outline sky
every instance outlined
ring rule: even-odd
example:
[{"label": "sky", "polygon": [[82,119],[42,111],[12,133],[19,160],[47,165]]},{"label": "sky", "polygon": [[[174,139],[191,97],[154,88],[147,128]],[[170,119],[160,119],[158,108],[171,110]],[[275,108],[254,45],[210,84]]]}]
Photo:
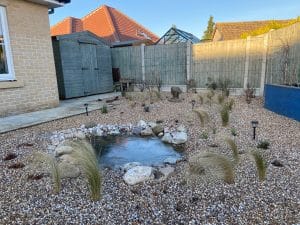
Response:
[{"label": "sky", "polygon": [[117,9],[133,19],[160,37],[173,25],[180,29],[187,31],[201,38],[206,27],[210,14],[214,17],[215,22],[247,21],[252,20],[286,19],[300,17],[300,0],[204,0],[153,0],[149,1],[139,0],[71,0],[71,3],[61,8],[55,9],[55,13],[50,16],[50,23],[53,25],[68,16],[81,18],[93,10],[104,4]]}]

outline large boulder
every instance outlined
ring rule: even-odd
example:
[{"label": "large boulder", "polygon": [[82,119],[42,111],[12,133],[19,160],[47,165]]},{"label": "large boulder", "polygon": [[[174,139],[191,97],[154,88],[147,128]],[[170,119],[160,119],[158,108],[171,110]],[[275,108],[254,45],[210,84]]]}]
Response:
[{"label": "large boulder", "polygon": [[179,144],[183,144],[187,142],[187,133],[185,132],[174,132],[173,135],[173,139],[172,143],[177,145]]},{"label": "large boulder", "polygon": [[164,131],[164,127],[158,124],[156,124],[156,125],[152,127],[152,130],[155,135],[159,135],[158,134],[163,132]]},{"label": "large boulder", "polygon": [[141,163],[137,162],[130,162],[125,164],[120,168],[125,172],[126,172],[131,169],[137,166],[141,166]]},{"label": "large boulder", "polygon": [[141,131],[141,136],[152,136],[153,135],[153,131],[152,131],[151,127],[147,127]]},{"label": "large boulder", "polygon": [[60,145],[55,149],[54,153],[56,157],[57,157],[67,154],[71,154],[73,152],[73,148],[70,146],[64,145]]},{"label": "large boulder", "polygon": [[169,133],[165,133],[161,140],[166,143],[172,144],[173,142],[173,138],[171,134]]},{"label": "large boulder", "polygon": [[171,92],[173,100],[174,99],[179,99],[179,95],[183,92],[182,91],[179,87],[171,87]]},{"label": "large boulder", "polygon": [[128,170],[123,177],[124,180],[127,184],[132,185],[146,181],[153,178],[153,172],[152,174],[153,169],[152,167],[146,166],[137,166]]}]

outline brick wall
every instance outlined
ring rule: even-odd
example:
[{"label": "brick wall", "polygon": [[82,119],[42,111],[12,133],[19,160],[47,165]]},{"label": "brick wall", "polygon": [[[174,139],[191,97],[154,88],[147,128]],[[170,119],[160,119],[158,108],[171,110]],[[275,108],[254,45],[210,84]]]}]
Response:
[{"label": "brick wall", "polygon": [[59,102],[58,97],[58,92],[53,55],[50,33],[50,27],[47,7],[21,0],[0,0],[0,5],[6,6],[7,17],[15,74],[17,82],[0,82],[0,117],[3,116],[53,107],[57,106]]}]

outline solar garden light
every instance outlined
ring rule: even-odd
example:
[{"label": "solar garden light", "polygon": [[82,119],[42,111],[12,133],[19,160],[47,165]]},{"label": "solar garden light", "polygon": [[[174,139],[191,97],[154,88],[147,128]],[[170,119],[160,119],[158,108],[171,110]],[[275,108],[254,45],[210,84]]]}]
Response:
[{"label": "solar garden light", "polygon": [[84,105],[85,107],[87,117],[88,115],[88,103],[85,103]]},{"label": "solar garden light", "polygon": [[253,130],[253,140],[255,140],[256,134],[256,128],[258,125],[258,121],[251,121],[251,123]]},{"label": "solar garden light", "polygon": [[194,100],[191,101],[192,107],[193,110],[196,102],[195,100]]}]

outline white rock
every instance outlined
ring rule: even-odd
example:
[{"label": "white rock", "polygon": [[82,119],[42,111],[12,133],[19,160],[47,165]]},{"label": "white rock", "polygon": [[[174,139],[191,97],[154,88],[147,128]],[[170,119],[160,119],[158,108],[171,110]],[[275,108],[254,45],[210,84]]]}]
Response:
[{"label": "white rock", "polygon": [[142,182],[146,181],[153,178],[153,176],[152,172],[153,168],[148,166],[137,166],[133,168],[132,168],[127,171],[123,177],[124,180],[127,184],[132,185]]},{"label": "white rock", "polygon": [[174,157],[169,157],[165,159],[164,162],[164,163],[171,164],[176,164],[178,160],[178,158]]},{"label": "white rock", "polygon": [[144,136],[149,136],[153,135],[153,132],[151,128],[152,127],[148,127],[146,128],[141,131],[141,135]]},{"label": "white rock", "polygon": [[149,122],[148,125],[149,126],[152,128],[156,127],[158,125],[154,122]]},{"label": "white rock", "polygon": [[56,146],[59,145],[60,141],[59,142],[58,138],[53,138],[51,141],[52,145]]},{"label": "white rock", "polygon": [[177,127],[177,131],[180,132],[185,132],[186,134],[187,131],[184,125],[179,125],[181,126]]},{"label": "white rock", "polygon": [[159,168],[159,171],[164,175],[164,179],[168,177],[171,173],[173,173],[175,169],[171,166],[165,166],[167,167],[163,167]]},{"label": "white rock", "polygon": [[169,133],[165,133],[161,140],[166,143],[168,143],[172,144],[173,142],[173,138],[171,134]]},{"label": "white rock", "polygon": [[119,129],[115,128],[111,130],[110,130],[108,134],[111,135],[120,135],[120,133]]},{"label": "white rock", "polygon": [[74,159],[70,154],[67,154],[60,156],[60,160],[63,162],[76,165],[78,164],[76,160],[77,159]]},{"label": "white rock", "polygon": [[141,163],[137,162],[129,162],[131,163],[127,163],[122,166],[121,169],[126,172],[131,169],[137,166],[141,166]]},{"label": "white rock", "polygon": [[85,139],[86,137],[86,136],[82,131],[78,131],[75,135],[76,138],[81,139]]},{"label": "white rock", "polygon": [[73,148],[69,146],[61,145],[60,145],[55,149],[54,154],[57,158],[58,157],[62,155],[69,154],[71,154],[73,152]]},{"label": "white rock", "polygon": [[158,137],[161,137],[165,134],[162,132],[158,134]]},{"label": "white rock", "polygon": [[145,121],[141,120],[140,120],[137,125],[138,127],[145,128],[147,127],[147,123]]},{"label": "white rock", "polygon": [[187,133],[183,132],[174,132],[173,135],[173,139],[172,143],[175,144],[185,144],[183,143],[187,142]]}]

